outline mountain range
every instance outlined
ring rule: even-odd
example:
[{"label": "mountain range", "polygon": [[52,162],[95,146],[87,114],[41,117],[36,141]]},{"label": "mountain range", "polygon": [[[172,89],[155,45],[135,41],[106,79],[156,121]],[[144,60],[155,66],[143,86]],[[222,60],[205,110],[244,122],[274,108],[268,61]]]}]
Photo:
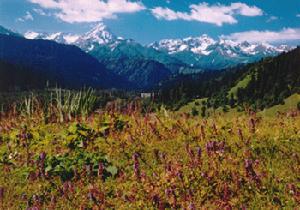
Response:
[{"label": "mountain range", "polygon": [[205,34],[198,37],[190,37],[182,39],[167,39],[152,43],[145,46],[138,43],[131,39],[125,39],[115,35],[103,24],[99,23],[88,32],[82,35],[75,35],[63,33],[56,33],[52,34],[31,32],[24,33],[26,38],[43,39],[47,39],[66,44],[74,44],[95,57],[99,60],[104,62],[108,61],[117,60],[121,58],[140,59],[155,61],[165,65],[173,74],[188,69],[193,72],[197,70],[218,70],[227,68],[242,64],[252,63],[259,60],[264,57],[275,56],[283,52],[291,50],[293,47],[282,45],[276,46],[265,43],[259,43],[255,44],[246,42],[248,41],[240,42],[221,38],[217,41]]},{"label": "mountain range", "polygon": [[0,60],[12,64],[20,65],[26,68],[33,69],[40,74],[47,75],[53,83],[63,84],[69,87],[77,87],[86,85],[98,88],[120,88],[146,90],[151,89],[160,85],[171,78],[181,74],[188,74],[212,70],[220,70],[257,61],[265,57],[275,56],[293,48],[285,45],[275,46],[265,43],[255,44],[251,44],[247,42],[238,42],[223,39],[215,40],[207,35],[203,35],[199,37],[191,37],[183,39],[167,39],[152,43],[148,45],[143,45],[131,39],[126,39],[115,35],[104,25],[100,23],[83,35],[79,35],[59,32],[55,33],[39,33],[31,31],[25,33],[24,36],[10,30],[0,27]]},{"label": "mountain range", "polygon": [[[73,88],[80,88],[84,86],[91,86],[97,88],[127,88],[132,87],[128,81],[106,69],[104,65],[98,62],[97,59],[86,53],[76,46],[59,44],[55,42],[46,40],[29,40],[19,36],[0,34],[0,61],[5,63],[0,70],[0,74],[5,76],[1,78],[1,83],[6,83],[8,78],[11,77],[15,80],[23,79],[25,73],[26,77],[36,77],[39,84],[49,82],[53,85],[58,85],[62,87]],[[16,75],[11,70],[7,64],[10,64],[18,69],[25,69],[22,74]],[[34,84],[29,84],[27,85],[31,86]]]}]

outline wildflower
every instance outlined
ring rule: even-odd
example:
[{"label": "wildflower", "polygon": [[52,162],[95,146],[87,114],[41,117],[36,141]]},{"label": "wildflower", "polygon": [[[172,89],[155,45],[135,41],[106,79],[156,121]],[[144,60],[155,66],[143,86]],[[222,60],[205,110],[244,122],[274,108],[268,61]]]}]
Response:
[{"label": "wildflower", "polygon": [[238,135],[240,139],[240,140],[244,141],[244,139],[243,134],[241,129],[239,127],[238,131]]},{"label": "wildflower", "polygon": [[35,194],[32,196],[32,199],[35,205],[39,206],[41,204],[41,200],[40,196],[39,196]]},{"label": "wildflower", "polygon": [[67,182],[64,182],[63,185],[63,195],[66,196],[68,195],[68,188],[69,186]]},{"label": "wildflower", "polygon": [[171,172],[172,170],[171,161],[170,161],[166,164],[165,169],[167,172]]},{"label": "wildflower", "polygon": [[160,200],[158,209],[161,210],[165,210],[165,203],[161,201]]},{"label": "wildflower", "polygon": [[36,180],[37,176],[36,177],[36,173],[31,171],[31,173],[30,171],[27,177],[27,178],[29,181],[33,181]]},{"label": "wildflower", "polygon": [[214,152],[223,153],[225,149],[225,143],[224,141],[220,142],[214,141],[209,141],[208,143],[207,141],[206,148],[208,155],[210,155]]},{"label": "wildflower", "polygon": [[191,210],[196,210],[195,204],[194,203],[190,203],[188,209]]},{"label": "wildflower", "polygon": [[258,176],[255,172],[253,168],[253,161],[248,159],[246,159],[245,162],[246,176],[255,181],[257,185],[258,184],[259,185],[260,184],[260,180]]},{"label": "wildflower", "polygon": [[50,202],[52,207],[54,207],[57,201],[55,196],[53,194],[51,197],[51,201]]},{"label": "wildflower", "polygon": [[190,148],[189,144],[186,144],[186,150],[191,159],[193,159],[195,155],[193,150]]},{"label": "wildflower", "polygon": [[197,156],[200,161],[202,155],[202,151],[201,147],[198,147],[197,150]]},{"label": "wildflower", "polygon": [[96,195],[97,191],[96,193],[96,189],[92,188],[90,190],[89,188],[88,197],[91,201],[97,202]]},{"label": "wildflower", "polygon": [[183,181],[183,175],[181,171],[178,171],[176,174],[176,175],[179,179],[179,180]]},{"label": "wildflower", "polygon": [[3,200],[4,198],[4,187],[0,187],[0,200]]},{"label": "wildflower", "polygon": [[137,179],[138,178],[139,179],[140,178],[140,174],[139,161],[138,159],[139,155],[138,153],[134,153],[133,158],[132,156],[134,163],[134,173]]},{"label": "wildflower", "polygon": [[252,117],[249,122],[250,131],[251,133],[255,133],[256,128],[255,123],[255,121]]},{"label": "wildflower", "polygon": [[289,184],[288,183],[287,188],[290,194],[294,194],[292,195],[296,194],[297,190],[295,185],[293,184]]},{"label": "wildflower", "polygon": [[45,177],[45,164],[46,154],[47,153],[43,152],[39,155],[39,159],[37,164],[38,164],[39,171],[39,175],[41,175]]},{"label": "wildflower", "polygon": [[228,202],[230,197],[230,190],[227,183],[224,184],[223,200],[223,201]]},{"label": "wildflower", "polygon": [[46,153],[44,152],[42,152],[39,156],[40,160],[44,161],[46,157]]},{"label": "wildflower", "polygon": [[152,203],[153,201],[154,205],[159,206],[160,202],[160,199],[158,195],[154,195],[152,198]]},{"label": "wildflower", "polygon": [[165,191],[165,193],[166,197],[170,197],[172,194],[172,189],[171,188],[167,188]]},{"label": "wildflower", "polygon": [[102,162],[101,161],[98,165],[98,174],[97,172],[98,176],[98,177],[103,178],[104,166]]}]

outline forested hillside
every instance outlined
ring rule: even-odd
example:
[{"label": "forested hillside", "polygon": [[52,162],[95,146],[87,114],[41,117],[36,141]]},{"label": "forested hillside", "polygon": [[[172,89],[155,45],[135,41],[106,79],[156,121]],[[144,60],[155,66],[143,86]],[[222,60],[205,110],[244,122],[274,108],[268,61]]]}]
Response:
[{"label": "forested hillside", "polygon": [[185,103],[196,98],[208,98],[206,106],[216,108],[221,106],[230,105],[231,107],[240,106],[250,106],[254,109],[261,109],[282,103],[284,99],[295,93],[300,93],[300,49],[299,47],[289,52],[273,58],[266,58],[256,63],[251,64],[221,71],[202,72],[194,75],[190,75],[180,76],[164,84],[160,91],[160,101],[167,102],[173,99],[174,103],[169,105],[176,106]]},{"label": "forested hillside", "polygon": [[16,65],[3,61],[0,60],[0,91],[9,91],[24,90],[37,89],[45,87],[47,82],[51,80],[51,78],[46,76],[47,75],[37,72],[36,72],[29,68],[20,65]]},{"label": "forested hillside", "polygon": [[281,54],[280,56],[273,58],[266,59],[252,66],[249,70],[250,79],[248,85],[244,88],[239,88],[237,91],[237,103],[239,104],[246,103],[251,104],[260,109],[270,106],[278,104],[283,102],[283,100],[294,93],[300,92],[300,47],[290,52]]}]

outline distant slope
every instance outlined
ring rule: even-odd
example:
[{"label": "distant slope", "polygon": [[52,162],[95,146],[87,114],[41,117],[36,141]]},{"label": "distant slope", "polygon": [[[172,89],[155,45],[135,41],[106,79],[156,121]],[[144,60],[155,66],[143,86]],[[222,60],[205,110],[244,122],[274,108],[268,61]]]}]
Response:
[{"label": "distant slope", "polygon": [[203,71],[198,73],[186,75],[182,74],[162,83],[162,84],[158,89],[159,94],[158,101],[164,103],[173,107],[178,108],[182,105],[195,99],[209,98],[216,95],[220,93],[226,94],[226,92],[230,87],[234,86],[239,78],[247,72],[243,67],[231,68],[233,69],[210,71]]},{"label": "distant slope", "polygon": [[251,78],[250,74],[247,74],[244,78],[237,82],[237,84],[233,87],[232,87],[228,93],[228,98],[232,96],[230,95],[233,95],[234,99],[237,99],[237,92],[239,88],[246,88],[248,84],[249,83]]},{"label": "distant slope", "polygon": [[109,88],[113,87],[120,88],[125,88],[131,85],[120,77],[106,70],[107,69],[94,58],[81,50],[77,47],[68,45],[63,45],[52,41],[40,40],[28,40],[20,37],[3,35],[0,34],[0,60],[17,65],[20,65],[33,70],[39,74],[45,75],[52,81],[64,87],[75,88],[79,88],[83,86],[91,86],[97,88]]},{"label": "distant slope", "polygon": [[21,37],[23,36],[10,30],[5,28],[4,27],[0,25],[0,34],[14,36]]},{"label": "distant slope", "polygon": [[39,89],[45,87],[46,83],[52,79],[46,76],[46,74],[42,74],[42,72],[38,72],[20,65],[16,65],[6,62],[0,60],[0,92],[14,91],[19,90],[24,90]]},{"label": "distant slope", "polygon": [[243,78],[238,81],[243,81],[248,80],[247,85],[243,87],[238,87],[236,93],[237,99],[237,103],[241,104],[245,103],[254,105],[257,108],[261,109],[282,103],[284,99],[290,96],[295,93],[300,93],[300,49],[299,47],[287,53],[283,53],[277,57],[265,59],[255,64],[251,65],[248,69],[248,74]]},{"label": "distant slope", "polygon": [[164,83],[160,90],[160,101],[176,108],[196,99],[208,98],[207,100],[206,107],[216,109],[221,106],[224,110],[237,107],[237,110],[243,110],[246,106],[256,110],[260,110],[284,103],[284,99],[296,93],[300,93],[300,47],[289,52],[280,54],[279,56],[271,58],[266,58],[258,62],[235,68],[222,71],[203,72],[192,75],[182,75],[174,78],[170,81]]},{"label": "distant slope", "polygon": [[267,108],[260,112],[258,113],[264,116],[274,116],[279,112],[285,112],[291,110],[295,110],[297,108],[297,104],[300,103],[300,94],[295,93],[295,94],[292,95],[285,99],[283,104],[273,106],[269,108]]},{"label": "distant slope", "polygon": [[172,74],[170,70],[166,68],[163,64],[152,60],[138,59],[132,59],[122,58],[124,59],[118,58],[120,59],[111,59],[102,61],[106,66],[110,70],[116,74],[128,79],[128,81],[133,83],[137,89],[148,90],[146,89],[151,89],[156,86],[161,82],[169,79]]}]

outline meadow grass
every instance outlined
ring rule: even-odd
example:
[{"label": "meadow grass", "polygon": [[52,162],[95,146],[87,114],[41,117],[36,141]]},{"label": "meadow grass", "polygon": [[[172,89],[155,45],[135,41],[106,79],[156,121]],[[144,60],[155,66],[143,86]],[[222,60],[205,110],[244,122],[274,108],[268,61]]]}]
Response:
[{"label": "meadow grass", "polygon": [[[0,119],[0,205],[4,209],[203,209],[296,209],[300,207],[300,187],[299,183],[300,165],[300,113],[294,110],[290,115],[283,114],[267,118],[261,117],[253,113],[230,117],[220,114],[212,115],[208,118],[170,112],[162,108],[155,112],[142,114],[138,101],[129,104],[125,110],[112,105],[106,110],[96,111],[83,116],[78,115],[62,122],[59,111],[46,121],[42,119],[44,107],[36,108],[30,115],[22,114],[7,114]],[[56,108],[62,105],[58,103]]]}]

